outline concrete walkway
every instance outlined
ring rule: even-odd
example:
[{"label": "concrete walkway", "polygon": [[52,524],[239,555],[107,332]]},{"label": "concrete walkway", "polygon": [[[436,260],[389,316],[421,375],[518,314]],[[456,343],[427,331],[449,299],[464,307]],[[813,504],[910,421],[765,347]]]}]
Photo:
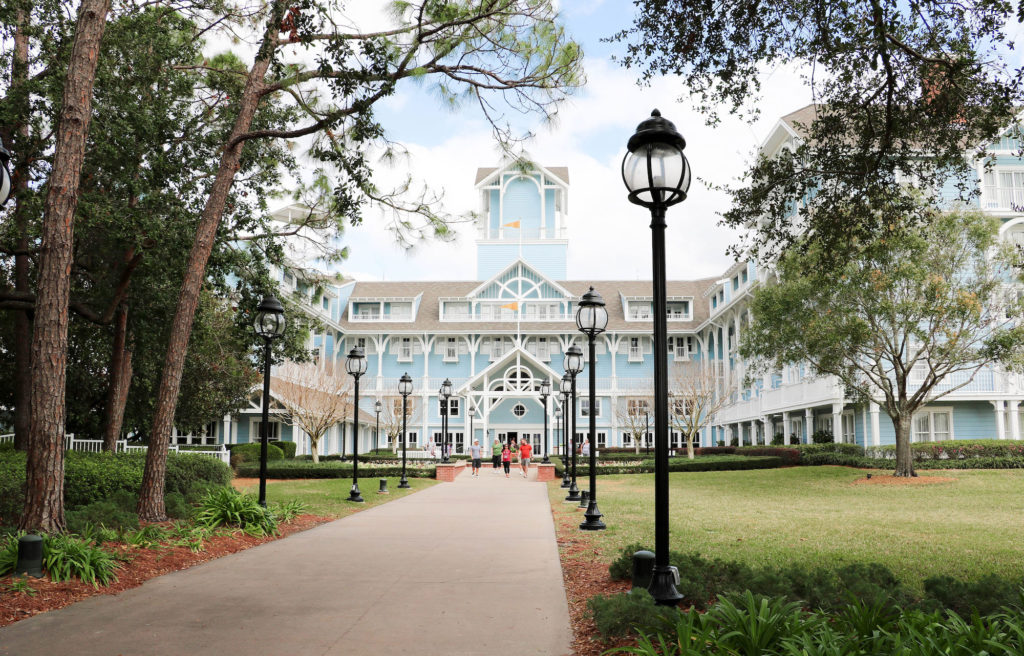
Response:
[{"label": "concrete walkway", "polygon": [[116,596],[102,595],[0,629],[0,655],[86,656],[291,655],[488,654],[537,654],[559,656],[570,653],[571,632],[552,519],[545,485],[521,478],[514,470],[510,480],[485,468],[477,479],[464,472],[454,483],[441,483],[429,489],[284,539],[158,578]]}]

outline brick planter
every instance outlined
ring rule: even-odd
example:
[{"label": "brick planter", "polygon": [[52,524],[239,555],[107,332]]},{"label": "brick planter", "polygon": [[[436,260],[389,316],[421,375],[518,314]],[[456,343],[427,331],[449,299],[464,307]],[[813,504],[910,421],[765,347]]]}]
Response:
[{"label": "brick planter", "polygon": [[541,464],[536,465],[537,469],[537,482],[543,482],[550,481],[555,479],[555,464]]},{"label": "brick planter", "polygon": [[448,463],[438,463],[436,466],[436,481],[453,482],[458,475],[463,472],[466,467],[466,461],[457,461]]}]

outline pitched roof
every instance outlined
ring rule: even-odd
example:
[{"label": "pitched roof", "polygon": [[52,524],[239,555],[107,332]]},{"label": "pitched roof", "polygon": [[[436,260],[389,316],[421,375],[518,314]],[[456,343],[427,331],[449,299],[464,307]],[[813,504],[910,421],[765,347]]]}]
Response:
[{"label": "pitched roof", "polygon": [[811,125],[816,118],[818,113],[818,104],[812,103],[808,105],[784,116],[780,120],[801,137],[806,136]]},{"label": "pitched roof", "polygon": [[[347,311],[343,314],[339,323],[343,331],[354,333],[392,333],[431,332],[448,333],[511,332],[516,330],[516,321],[440,321],[439,316],[439,298],[444,297],[464,297],[479,285],[479,281],[407,281],[403,282],[356,282],[350,298],[410,297],[423,294],[415,322],[387,322],[349,321]],[[560,285],[579,298],[592,285],[605,299],[609,316],[608,330],[622,332],[651,332],[654,324],[650,321],[626,321],[621,296],[653,296],[651,281],[557,281]],[[669,331],[692,330],[708,318],[708,304],[697,301],[705,289],[716,281],[716,277],[689,281],[666,281],[667,296],[693,296],[691,321],[671,321]],[[522,321],[518,325],[522,332],[576,332],[574,320],[562,321]]]},{"label": "pitched roof", "polygon": [[[569,184],[569,178],[568,167],[561,166],[555,167],[544,167],[548,172],[557,177],[563,182]],[[476,178],[473,185],[478,184],[493,173],[499,169],[496,167],[482,167],[477,169]]]}]

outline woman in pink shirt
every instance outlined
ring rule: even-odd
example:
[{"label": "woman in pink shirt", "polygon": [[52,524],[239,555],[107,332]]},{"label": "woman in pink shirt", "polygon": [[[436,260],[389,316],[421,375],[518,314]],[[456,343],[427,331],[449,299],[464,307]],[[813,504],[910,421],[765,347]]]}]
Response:
[{"label": "woman in pink shirt", "polygon": [[501,459],[506,478],[509,478],[510,471],[511,457],[511,451],[506,443],[503,447],[501,455]]}]

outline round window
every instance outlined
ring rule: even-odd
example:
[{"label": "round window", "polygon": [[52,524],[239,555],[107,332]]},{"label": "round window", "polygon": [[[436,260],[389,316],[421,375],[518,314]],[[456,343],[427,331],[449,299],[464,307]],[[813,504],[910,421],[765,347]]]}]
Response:
[{"label": "round window", "polygon": [[513,414],[518,418],[523,417],[526,413],[526,407],[522,404],[517,404],[512,410]]}]

